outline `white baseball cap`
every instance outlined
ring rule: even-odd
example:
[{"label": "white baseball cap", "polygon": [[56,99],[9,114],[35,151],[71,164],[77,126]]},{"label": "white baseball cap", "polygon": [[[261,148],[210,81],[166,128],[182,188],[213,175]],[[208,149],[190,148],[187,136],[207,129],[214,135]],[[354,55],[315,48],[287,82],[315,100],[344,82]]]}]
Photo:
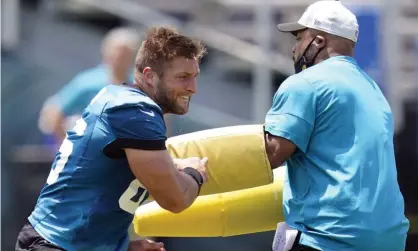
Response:
[{"label": "white baseball cap", "polygon": [[348,39],[354,42],[357,42],[359,32],[359,28],[356,16],[339,1],[324,0],[322,1],[318,1],[308,6],[307,8],[298,22],[278,24],[278,29],[283,32],[290,32],[294,35],[298,31],[308,28],[319,30],[331,34]]}]

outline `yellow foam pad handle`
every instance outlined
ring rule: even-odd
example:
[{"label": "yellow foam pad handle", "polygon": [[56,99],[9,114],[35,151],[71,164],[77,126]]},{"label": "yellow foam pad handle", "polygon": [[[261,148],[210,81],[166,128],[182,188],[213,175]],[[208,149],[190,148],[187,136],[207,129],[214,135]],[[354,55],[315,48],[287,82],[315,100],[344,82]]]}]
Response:
[{"label": "yellow foam pad handle", "polygon": [[161,208],[155,201],[148,204],[141,206],[136,210],[134,221],[135,232],[141,236],[187,237],[222,237],[253,233],[275,230],[278,222],[284,221],[282,209],[282,191],[284,172],[284,167],[277,174],[274,183],[267,185],[231,192],[202,196],[198,197],[191,207],[178,214],[174,214]]},{"label": "yellow foam pad handle", "polygon": [[208,169],[209,181],[202,186],[201,195],[220,193],[237,190],[269,184],[273,181],[273,176],[266,152],[265,147],[264,134],[263,125],[242,125],[205,130],[173,137],[169,138],[166,143],[168,151],[173,158],[202,157],[208,157]]}]

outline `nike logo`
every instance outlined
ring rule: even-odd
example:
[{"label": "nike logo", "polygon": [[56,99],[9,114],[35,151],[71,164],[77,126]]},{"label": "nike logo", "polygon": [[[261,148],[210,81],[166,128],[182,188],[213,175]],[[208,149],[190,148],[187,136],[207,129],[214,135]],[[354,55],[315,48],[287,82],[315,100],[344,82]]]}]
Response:
[{"label": "nike logo", "polygon": [[144,111],[141,111],[144,113],[150,116],[154,117],[155,115],[153,111],[148,112]]}]

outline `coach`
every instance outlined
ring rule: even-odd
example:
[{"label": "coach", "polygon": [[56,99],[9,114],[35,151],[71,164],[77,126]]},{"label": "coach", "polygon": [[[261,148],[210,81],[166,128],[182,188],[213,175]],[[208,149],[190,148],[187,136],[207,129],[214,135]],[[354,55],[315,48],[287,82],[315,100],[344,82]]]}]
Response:
[{"label": "coach", "polygon": [[280,87],[274,97],[273,104],[266,117],[265,126],[267,152],[272,166],[278,166],[286,161],[288,167],[283,190],[284,211],[287,227],[281,229],[294,229],[294,242],[291,250],[362,251],[404,251],[409,223],[404,214],[404,201],[398,185],[393,143],[394,123],[390,106],[376,83],[358,66],[352,54],[358,37],[359,29],[356,16],[338,1],[318,1],[308,7],[298,22],[277,25],[280,31],[292,33],[296,38],[293,54],[296,74],[288,78]]}]

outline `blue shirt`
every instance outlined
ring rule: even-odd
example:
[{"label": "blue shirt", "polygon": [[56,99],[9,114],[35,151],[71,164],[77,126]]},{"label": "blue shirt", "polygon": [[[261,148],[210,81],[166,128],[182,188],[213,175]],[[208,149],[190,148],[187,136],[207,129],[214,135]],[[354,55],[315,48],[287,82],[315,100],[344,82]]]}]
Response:
[{"label": "blue shirt", "polygon": [[[80,115],[84,109],[100,90],[106,86],[112,83],[110,70],[104,65],[101,64],[97,66],[86,70],[81,72],[77,75],[66,85],[60,90],[54,98],[53,102],[55,102],[59,105],[64,116]],[[133,80],[133,75],[131,73],[126,81],[132,84]]]},{"label": "blue shirt", "polygon": [[38,233],[47,240],[69,251],[123,251],[127,249],[128,243],[127,230],[132,221],[135,210],[148,196],[147,192],[131,172],[123,148],[131,148],[149,150],[160,150],[165,149],[166,130],[162,112],[159,106],[139,90],[125,86],[109,85],[100,91],[87,107],[73,129],[69,131],[57,154],[46,183],[41,192],[34,210],[29,217],[30,222]]},{"label": "blue shirt", "polygon": [[302,231],[300,243],[320,250],[333,251],[404,251],[409,223],[404,214],[404,201],[398,185],[393,143],[394,125],[392,113],[388,103],[376,83],[360,69],[353,58],[344,56],[333,57],[288,78],[281,86],[275,95],[273,104],[266,117],[265,130],[271,134],[291,140],[298,148],[287,162],[287,172],[283,189],[284,213],[288,225]]}]

